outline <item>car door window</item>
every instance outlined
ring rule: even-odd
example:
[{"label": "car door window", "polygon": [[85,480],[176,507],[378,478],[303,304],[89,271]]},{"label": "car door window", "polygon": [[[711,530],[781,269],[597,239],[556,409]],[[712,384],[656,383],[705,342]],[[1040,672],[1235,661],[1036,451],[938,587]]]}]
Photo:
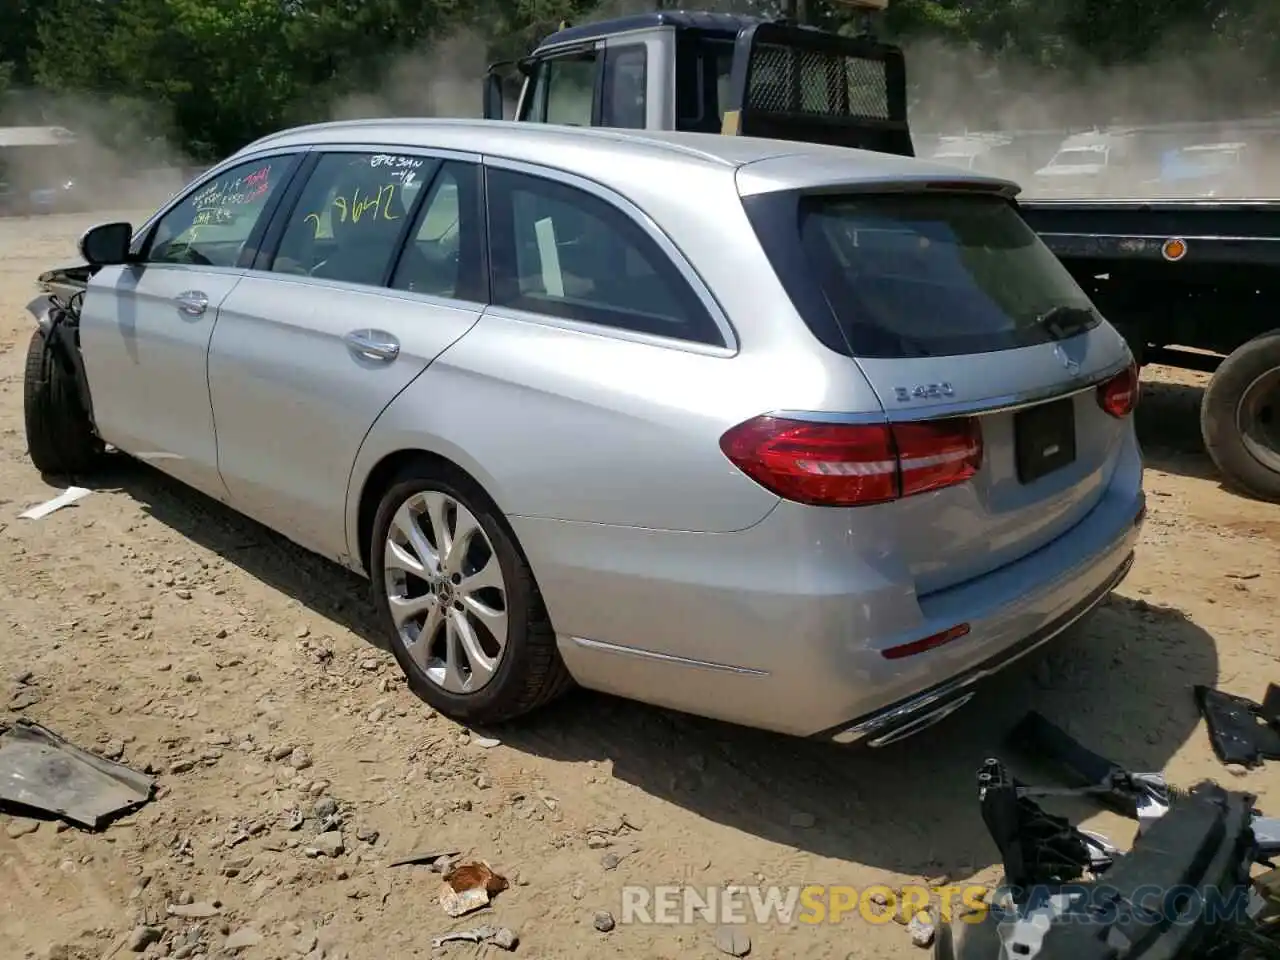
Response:
[{"label": "car door window", "polygon": [[435,160],[411,155],[383,153],[329,153],[318,161],[289,216],[270,271],[375,286],[385,286],[416,197],[439,163]]},{"label": "car door window", "polygon": [[153,229],[143,259],[150,263],[177,263],[207,266],[232,267],[251,259],[252,251],[246,252],[246,246],[264,224],[263,213],[292,170],[297,157],[290,155],[254,160],[235,167],[200,186],[161,217]]},{"label": "car door window", "polygon": [[645,129],[646,122],[647,47],[643,44],[636,44],[606,50],[603,82],[602,125],[616,128]]},{"label": "car door window", "polygon": [[447,161],[441,167],[418,214],[419,220],[400,257],[391,284],[396,289],[453,299],[477,302],[485,300],[481,233],[479,165],[458,161]]},{"label": "car door window", "polygon": [[722,335],[704,305],[672,261],[635,221],[610,203],[581,189],[540,177],[501,170],[489,170],[487,191],[491,229],[491,266],[494,304],[552,316],[703,343],[723,344]]},{"label": "car door window", "polygon": [[531,102],[524,119],[535,122],[591,127],[598,55],[595,50],[557,57],[542,61],[537,68],[531,94]]}]

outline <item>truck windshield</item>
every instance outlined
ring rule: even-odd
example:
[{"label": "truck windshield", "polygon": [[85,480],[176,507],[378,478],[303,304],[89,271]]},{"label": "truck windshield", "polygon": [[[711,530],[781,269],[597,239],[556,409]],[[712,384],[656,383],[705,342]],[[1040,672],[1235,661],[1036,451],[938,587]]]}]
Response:
[{"label": "truck windshield", "polygon": [[1007,201],[994,195],[904,194],[895,195],[806,197],[800,199],[799,240],[854,355],[869,358],[950,355],[1008,349],[1060,339],[1094,327],[1101,321],[1085,293]]}]

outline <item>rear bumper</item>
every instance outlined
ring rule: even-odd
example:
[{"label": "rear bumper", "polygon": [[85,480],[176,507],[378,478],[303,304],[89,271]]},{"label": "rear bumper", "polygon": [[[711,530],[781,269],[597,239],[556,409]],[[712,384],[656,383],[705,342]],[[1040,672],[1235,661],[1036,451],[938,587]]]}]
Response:
[{"label": "rear bumper", "polygon": [[[1141,532],[1144,504],[1141,457],[1131,438],[1095,506],[1076,525],[1032,554],[964,583],[919,597],[910,576],[893,557],[894,525],[860,526],[860,515],[821,511],[783,502],[760,524],[735,534],[701,534],[509,517],[535,573],[569,671],[583,687],[725,721],[798,736],[887,742],[934,722],[964,704],[981,680],[1050,640],[1096,607],[1127,573]],[[881,651],[947,630],[968,623],[967,636],[905,659],[887,659]]]},{"label": "rear bumper", "polygon": [[866,741],[868,746],[879,747],[905,738],[939,722],[966,704],[973,698],[980,683],[1049,642],[1093,610],[1126,577],[1135,560],[1132,551],[1104,582],[1073,607],[1019,642],[958,676],[920,693],[899,701],[852,722],[814,735],[844,744]]}]

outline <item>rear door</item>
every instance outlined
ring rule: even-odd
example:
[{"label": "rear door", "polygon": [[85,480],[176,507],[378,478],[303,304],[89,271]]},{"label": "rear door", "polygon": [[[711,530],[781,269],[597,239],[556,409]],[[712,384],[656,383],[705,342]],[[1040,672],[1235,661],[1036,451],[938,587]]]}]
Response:
[{"label": "rear door", "polygon": [[275,253],[266,253],[226,300],[210,347],[209,380],[218,441],[218,465],[234,505],[317,552],[337,559],[346,553],[345,504],[351,468],[364,437],[381,412],[424,369],[478,320],[484,299],[483,226],[479,157],[354,148],[322,154],[293,208],[271,230],[280,237]]},{"label": "rear door", "polygon": [[[856,363],[876,391],[890,420],[907,421],[954,415],[976,415],[984,442],[981,469],[970,482],[898,502],[904,549],[922,595],[974,577],[1025,556],[1071,528],[1097,503],[1110,479],[1131,421],[1103,411],[1095,384],[1125,369],[1131,360],[1127,346],[1005,198],[992,194],[917,191],[913,192],[828,194],[799,199],[799,238],[805,260],[835,322],[826,340]],[[757,231],[771,229],[756,208]]]}]

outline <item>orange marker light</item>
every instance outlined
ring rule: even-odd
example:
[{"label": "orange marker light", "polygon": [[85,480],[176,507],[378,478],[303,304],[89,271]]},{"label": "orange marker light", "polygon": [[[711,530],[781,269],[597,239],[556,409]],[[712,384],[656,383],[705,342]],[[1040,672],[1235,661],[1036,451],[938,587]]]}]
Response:
[{"label": "orange marker light", "polygon": [[1176,262],[1182,259],[1186,254],[1188,249],[1186,241],[1181,238],[1174,237],[1166,240],[1162,247],[1162,255],[1167,261]]}]

